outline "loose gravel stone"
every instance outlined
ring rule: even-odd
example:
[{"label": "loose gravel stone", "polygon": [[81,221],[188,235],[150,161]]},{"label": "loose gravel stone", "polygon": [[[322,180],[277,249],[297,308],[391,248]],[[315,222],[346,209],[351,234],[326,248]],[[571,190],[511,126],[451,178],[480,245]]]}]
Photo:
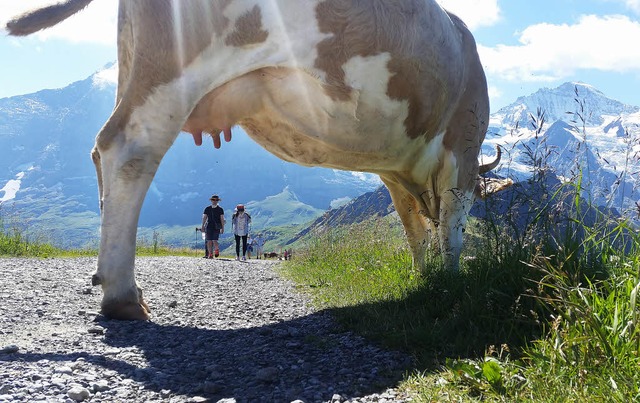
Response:
[{"label": "loose gravel stone", "polygon": [[50,259],[0,258],[0,350],[0,401],[31,402],[37,401],[82,402],[264,402],[407,402],[412,398],[396,388],[397,383],[411,366],[410,358],[399,352],[383,350],[362,338],[341,329],[327,311],[315,311],[303,296],[273,271],[278,262],[259,260],[240,262],[222,259],[213,260],[183,257],[137,258],[136,265],[138,281],[152,310],[152,320],[148,322],[108,320],[97,312],[102,294],[99,288],[90,288],[90,279],[96,265],[96,258]]},{"label": "loose gravel stone", "polygon": [[68,396],[72,399],[77,402],[81,402],[90,397],[90,393],[87,389],[80,386],[73,386],[67,393]]}]

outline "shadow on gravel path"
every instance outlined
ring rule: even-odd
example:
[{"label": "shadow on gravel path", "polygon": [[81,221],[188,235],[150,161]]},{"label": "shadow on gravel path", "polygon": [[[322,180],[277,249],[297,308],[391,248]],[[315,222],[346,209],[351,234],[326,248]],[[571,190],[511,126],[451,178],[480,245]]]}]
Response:
[{"label": "shadow on gravel path", "polygon": [[110,370],[144,385],[145,389],[155,391],[166,397],[175,394],[204,397],[214,401],[225,398],[234,398],[239,402],[288,402],[298,399],[308,402],[329,401],[336,392],[344,397],[361,396],[381,392],[396,385],[410,365],[405,356],[380,350],[350,333],[335,333],[323,324],[328,322],[322,311],[308,316],[261,327],[230,330],[213,330],[186,326],[162,325],[151,322],[126,322],[112,321],[98,316],[95,321],[105,329],[104,342],[113,348],[104,354],[93,354],[81,352],[66,354],[45,353],[0,355],[0,361],[21,360],[34,362],[45,359],[52,361],[75,361],[81,357],[88,363]]}]

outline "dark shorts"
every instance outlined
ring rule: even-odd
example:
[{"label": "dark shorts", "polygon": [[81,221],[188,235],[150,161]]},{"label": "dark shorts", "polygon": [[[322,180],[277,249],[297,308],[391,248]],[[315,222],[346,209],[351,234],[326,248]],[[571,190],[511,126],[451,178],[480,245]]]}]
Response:
[{"label": "dark shorts", "polygon": [[220,231],[219,229],[215,229],[207,227],[206,230],[206,240],[215,240],[217,241],[219,239]]}]

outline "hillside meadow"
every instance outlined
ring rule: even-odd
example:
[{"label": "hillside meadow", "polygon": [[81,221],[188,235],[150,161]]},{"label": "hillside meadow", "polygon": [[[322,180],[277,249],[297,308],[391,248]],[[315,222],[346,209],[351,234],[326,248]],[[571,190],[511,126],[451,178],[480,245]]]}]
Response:
[{"label": "hillside meadow", "polygon": [[640,289],[640,239],[638,231],[627,222],[600,215],[594,224],[585,226],[578,196],[561,224],[555,215],[543,207],[524,228],[499,227],[493,220],[470,222],[462,266],[458,274],[443,270],[436,252],[428,258],[427,269],[423,274],[412,270],[410,254],[398,219],[394,216],[315,234],[300,253],[282,266],[281,273],[295,282],[301,292],[307,293],[318,307],[331,311],[343,326],[389,347],[409,352],[415,358],[415,371],[406,377],[402,387],[417,394],[417,401],[529,401],[533,402],[636,401],[640,399],[640,368],[637,294]]}]

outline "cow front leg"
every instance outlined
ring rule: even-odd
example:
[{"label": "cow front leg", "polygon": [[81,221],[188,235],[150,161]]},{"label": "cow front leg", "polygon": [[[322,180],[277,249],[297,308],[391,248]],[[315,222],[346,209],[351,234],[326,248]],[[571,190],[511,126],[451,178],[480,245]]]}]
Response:
[{"label": "cow front leg", "polygon": [[177,135],[179,128],[173,133],[160,131],[151,136],[148,129],[131,130],[114,134],[108,131],[109,122],[98,136],[95,149],[92,154],[96,167],[101,198],[101,236],[97,270],[92,279],[93,285],[102,285],[103,297],[101,304],[102,312],[107,317],[124,320],[148,320],[150,311],[142,296],[142,291],[135,279],[134,265],[138,218],[145,196],[162,158]]},{"label": "cow front leg", "polygon": [[429,242],[428,221],[421,211],[421,206],[410,192],[400,183],[393,178],[380,176],[387,187],[389,191],[396,210],[403,224],[408,243],[412,254],[412,266],[414,270],[425,271],[425,255]]},{"label": "cow front leg", "polygon": [[470,192],[463,192],[457,189],[452,189],[443,193],[440,198],[440,220],[438,228],[440,247],[445,268],[455,271],[459,270],[459,261],[462,250],[463,242],[463,234],[467,219],[467,215],[471,207],[473,200],[473,194]]}]

